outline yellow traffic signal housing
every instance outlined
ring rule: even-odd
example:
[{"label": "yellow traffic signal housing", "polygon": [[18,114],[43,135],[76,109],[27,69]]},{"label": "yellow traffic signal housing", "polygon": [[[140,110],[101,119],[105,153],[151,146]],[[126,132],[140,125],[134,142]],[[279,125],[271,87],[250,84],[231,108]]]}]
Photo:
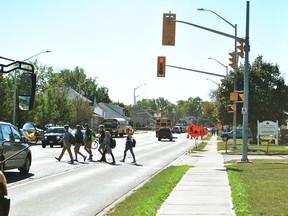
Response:
[{"label": "yellow traffic signal housing", "polygon": [[162,45],[173,46],[175,46],[175,40],[176,22],[176,14],[164,13],[163,16],[163,24],[162,41]]},{"label": "yellow traffic signal housing", "polygon": [[230,101],[238,101],[238,93],[236,92],[231,92],[230,95]]},{"label": "yellow traffic signal housing", "polygon": [[240,50],[239,51],[237,54],[242,58],[244,57],[244,43],[241,41],[237,41],[240,45],[236,47]]},{"label": "yellow traffic signal housing", "polygon": [[230,107],[234,113],[236,110],[236,105],[234,105],[230,106]]},{"label": "yellow traffic signal housing", "polygon": [[232,57],[230,58],[229,59],[231,63],[229,65],[234,69],[236,69],[235,53],[236,52],[233,52],[228,54]]},{"label": "yellow traffic signal housing", "polygon": [[243,94],[239,94],[239,96],[243,102],[244,100],[244,94],[242,93]]},{"label": "yellow traffic signal housing", "polygon": [[166,60],[166,57],[162,56],[158,56],[157,63],[157,77],[165,77]]}]

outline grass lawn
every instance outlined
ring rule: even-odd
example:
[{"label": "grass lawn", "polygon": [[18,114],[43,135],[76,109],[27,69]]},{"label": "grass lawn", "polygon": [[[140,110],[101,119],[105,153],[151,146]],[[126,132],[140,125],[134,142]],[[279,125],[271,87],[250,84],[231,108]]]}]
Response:
[{"label": "grass lawn", "polygon": [[235,211],[237,216],[256,215],[288,215],[288,186],[287,182],[288,176],[288,159],[282,160],[254,160],[253,163],[238,163],[235,161],[231,161],[226,164],[230,186],[231,186],[233,203]]},{"label": "grass lawn", "polygon": [[[263,141],[261,142],[263,143],[258,146],[257,144],[248,144],[248,154],[254,155],[275,154],[288,154],[288,146],[286,145],[281,144],[277,145],[273,144],[268,144],[268,142]],[[227,143],[227,149],[229,154],[242,154],[242,139],[237,139],[236,142],[236,150],[232,150],[233,140],[231,139],[229,139]],[[226,151],[226,142],[223,141],[218,143],[218,151]]]}]

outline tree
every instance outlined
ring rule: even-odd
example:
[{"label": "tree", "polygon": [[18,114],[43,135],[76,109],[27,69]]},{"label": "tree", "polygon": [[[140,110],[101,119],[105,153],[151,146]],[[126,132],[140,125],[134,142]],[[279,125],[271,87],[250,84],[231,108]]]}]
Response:
[{"label": "tree", "polygon": [[91,119],[93,115],[93,107],[89,105],[89,103],[79,98],[76,98],[71,101],[72,103],[72,113],[71,118],[69,124],[75,126],[78,124],[83,125],[88,122],[90,122]]},{"label": "tree", "polygon": [[[273,65],[272,63],[268,63],[264,61],[262,56],[258,56],[249,68],[249,90],[248,121],[250,129],[252,130],[255,138],[257,127],[257,120],[261,121],[268,120],[274,121],[278,120],[280,124],[284,124],[287,118],[288,104],[287,98],[288,92],[288,88],[279,70],[278,65]],[[228,78],[225,78],[222,83],[221,87],[217,91],[215,95],[217,98],[217,104],[220,118],[222,119],[222,123],[232,125],[232,115],[228,114],[226,107],[230,103],[229,98],[230,92],[233,92],[233,86],[232,79]],[[240,66],[238,73],[237,89],[243,89],[244,66]],[[242,120],[241,109],[242,104],[237,106],[237,119],[238,121]]]},{"label": "tree", "polygon": [[12,75],[10,74],[6,75],[0,74],[0,102],[1,100],[0,107],[1,115],[0,120],[3,121],[12,122],[13,110],[13,80],[14,80]]},{"label": "tree", "polygon": [[97,103],[103,102],[104,103],[111,103],[112,101],[109,96],[109,92],[108,88],[104,87],[99,87],[98,89],[97,87],[96,95],[95,93],[96,97]]}]

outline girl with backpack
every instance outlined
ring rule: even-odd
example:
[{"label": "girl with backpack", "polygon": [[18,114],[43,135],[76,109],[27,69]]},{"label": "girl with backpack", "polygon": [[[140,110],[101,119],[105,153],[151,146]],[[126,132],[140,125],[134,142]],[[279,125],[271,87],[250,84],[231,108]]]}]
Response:
[{"label": "girl with backpack", "polygon": [[113,156],[111,145],[111,137],[112,139],[110,132],[106,130],[105,133],[104,144],[105,142],[105,149],[102,155],[102,157],[100,161],[103,161],[104,159],[105,154],[107,153],[111,155],[112,159],[113,160],[111,164],[115,165],[116,164],[115,161],[114,154]]},{"label": "girl with backpack", "polygon": [[121,162],[125,162],[126,154],[129,149],[130,151],[130,152],[133,158],[133,162],[131,163],[136,164],[136,161],[135,156],[133,150],[133,141],[136,142],[133,138],[131,133],[133,132],[128,128],[126,129],[127,137],[125,147],[123,159],[119,161]]}]

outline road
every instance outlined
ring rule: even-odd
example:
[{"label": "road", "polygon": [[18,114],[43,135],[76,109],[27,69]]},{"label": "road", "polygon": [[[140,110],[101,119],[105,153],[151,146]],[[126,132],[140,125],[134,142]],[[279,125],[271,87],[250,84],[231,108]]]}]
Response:
[{"label": "road", "polygon": [[[105,208],[159,171],[166,167],[170,163],[193,147],[194,141],[186,138],[186,134],[174,134],[175,137],[173,142],[166,140],[158,141],[153,132],[134,134],[134,138],[138,141],[134,149],[137,165],[132,165],[132,157],[128,151],[125,164],[118,161],[122,159],[125,143],[125,138],[116,138],[117,145],[113,152],[116,160],[116,165],[112,165],[95,161],[100,158],[100,154],[94,149],[94,161],[89,161],[83,162],[82,157],[78,157],[80,163],[70,164],[66,162],[70,160],[67,152],[60,163],[53,158],[60,154],[61,148],[57,147],[51,148],[47,146],[44,150],[40,145],[31,147],[33,156],[31,169],[29,174],[25,175],[21,175],[17,170],[6,171],[5,173],[8,183],[8,191],[11,201],[10,216],[37,216],[41,215],[66,216],[94,216],[99,213]],[[107,160],[111,161],[110,155],[107,155]],[[84,154],[84,148],[80,149]]]}]

